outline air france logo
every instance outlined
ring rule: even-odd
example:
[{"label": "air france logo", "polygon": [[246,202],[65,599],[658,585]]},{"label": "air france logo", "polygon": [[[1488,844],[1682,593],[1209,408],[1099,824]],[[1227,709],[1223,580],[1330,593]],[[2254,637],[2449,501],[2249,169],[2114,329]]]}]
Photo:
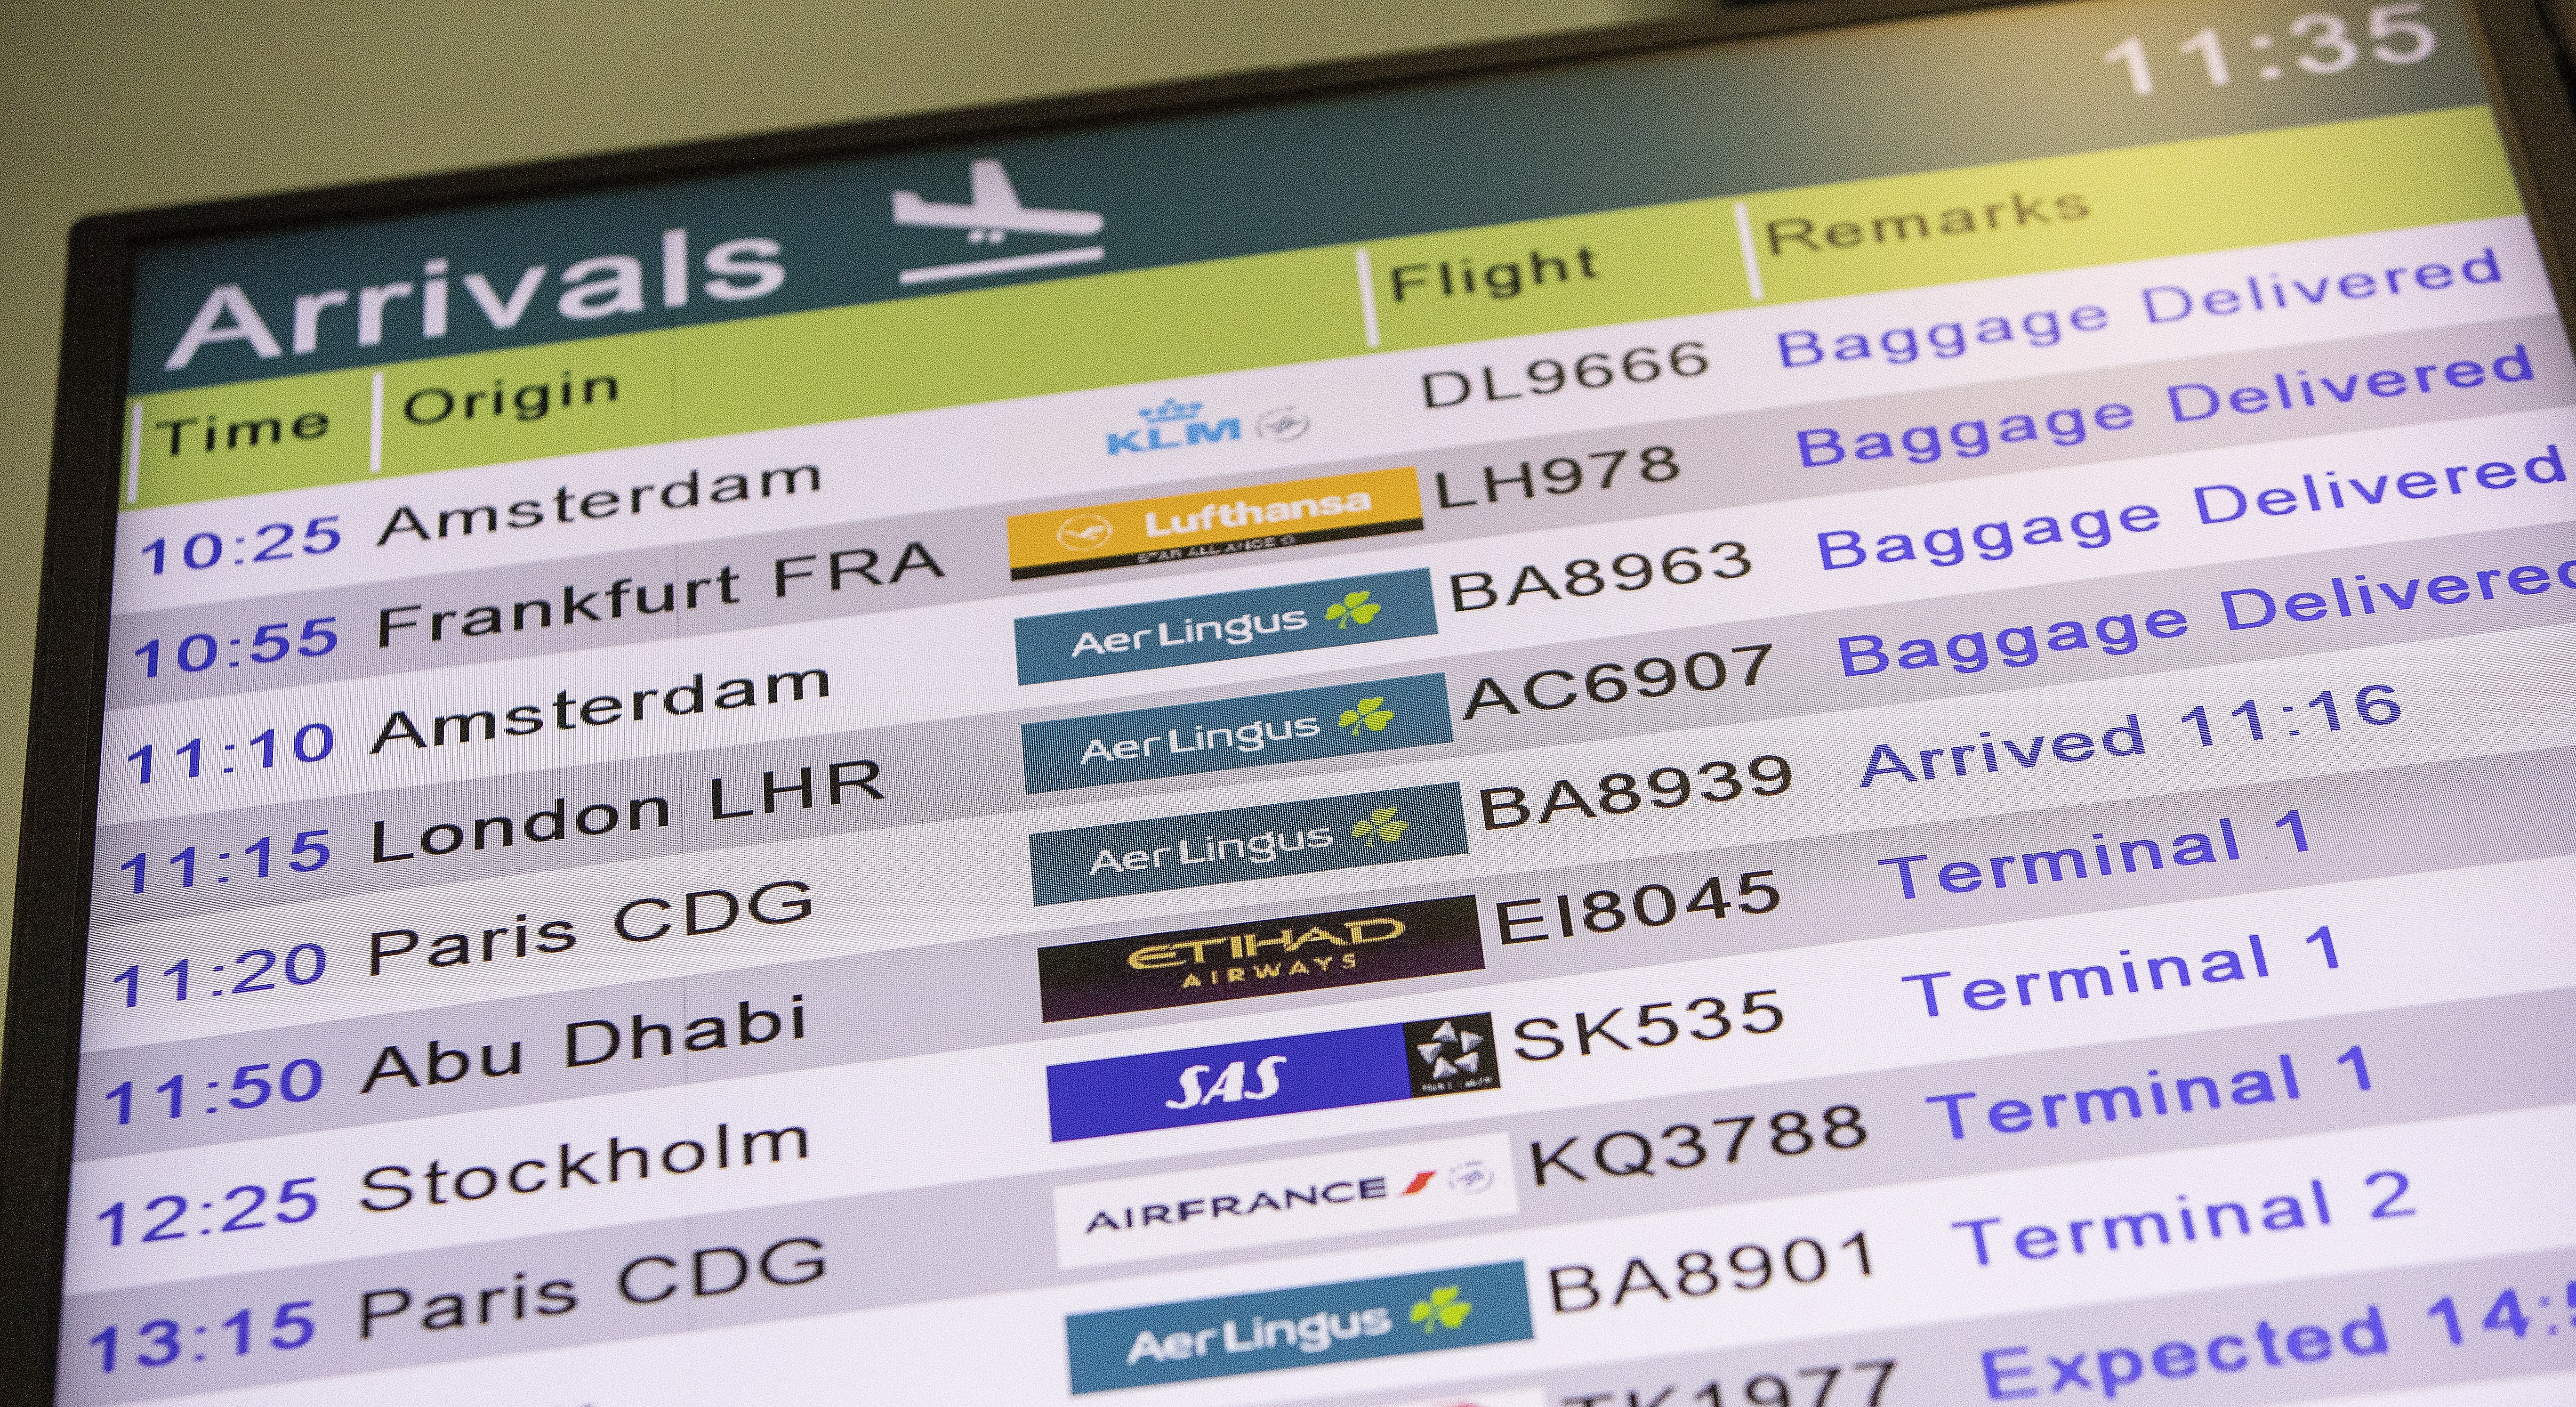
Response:
[{"label": "air france logo", "polygon": [[[999,246],[1013,233],[1071,237],[1093,236],[1105,227],[1104,215],[1094,211],[1035,208],[1023,204],[1002,161],[983,157],[969,162],[970,201],[962,204],[928,200],[913,190],[891,192],[892,220],[896,226],[963,230],[970,245]],[[898,284],[906,286],[1095,262],[1105,258],[1105,246],[1096,244],[904,269],[898,275]]]}]

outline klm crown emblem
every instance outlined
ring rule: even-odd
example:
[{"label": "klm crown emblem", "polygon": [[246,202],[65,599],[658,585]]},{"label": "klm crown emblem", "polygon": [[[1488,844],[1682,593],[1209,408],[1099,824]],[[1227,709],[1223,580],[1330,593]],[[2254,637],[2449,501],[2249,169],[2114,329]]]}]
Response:
[{"label": "klm crown emblem", "polygon": [[1140,417],[1153,424],[1180,422],[1195,419],[1200,413],[1203,402],[1181,402],[1175,397],[1168,397],[1158,406],[1142,409],[1138,412]]}]

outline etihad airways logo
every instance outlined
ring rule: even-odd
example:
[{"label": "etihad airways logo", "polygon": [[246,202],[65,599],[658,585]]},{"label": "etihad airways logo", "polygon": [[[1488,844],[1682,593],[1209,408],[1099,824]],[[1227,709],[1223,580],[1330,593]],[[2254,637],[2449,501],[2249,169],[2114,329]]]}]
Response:
[{"label": "etihad airways logo", "polygon": [[1475,898],[1465,895],[1328,912],[1251,919],[1238,923],[1040,948],[1038,958],[1043,1017],[1053,1021],[1481,969],[1483,953]]},{"label": "etihad airways logo", "polygon": [[[327,346],[369,348],[385,344],[390,329],[433,343],[477,316],[495,333],[512,332],[538,308],[570,323],[589,324],[659,308],[683,309],[697,296],[734,304],[766,297],[782,287],[787,277],[778,240],[760,236],[731,237],[706,248],[693,265],[693,233],[685,227],[663,230],[657,253],[611,252],[588,254],[561,266],[533,264],[511,269],[453,271],[449,257],[427,257],[418,272],[376,283],[303,291],[259,305],[238,282],[213,287],[163,363],[164,371],[184,371],[207,347],[241,343],[262,361],[316,354]],[[612,328],[584,328],[577,335],[596,335]]]}]

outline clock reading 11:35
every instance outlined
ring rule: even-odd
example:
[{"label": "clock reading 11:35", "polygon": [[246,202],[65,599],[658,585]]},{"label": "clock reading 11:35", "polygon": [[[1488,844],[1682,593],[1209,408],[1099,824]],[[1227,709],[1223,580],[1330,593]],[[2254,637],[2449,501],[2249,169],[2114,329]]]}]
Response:
[{"label": "clock reading 11:35", "polygon": [[[2293,71],[2322,76],[2343,72],[2358,64],[2366,48],[2342,15],[2320,10],[2300,15],[2289,25],[2289,43],[2270,33],[2256,33],[2240,41],[2259,82],[2277,82]],[[2383,63],[2408,66],[2434,55],[2439,43],[2433,30],[2418,18],[2424,7],[2420,0],[2371,6],[2367,15],[2367,54]],[[2211,87],[2228,87],[2237,75],[2231,70],[2227,43],[2215,27],[2205,27],[2180,42],[2177,53],[2198,57]],[[2147,98],[2156,91],[2145,40],[2133,34],[2102,55],[2105,64],[2124,65],[2134,95]]]}]

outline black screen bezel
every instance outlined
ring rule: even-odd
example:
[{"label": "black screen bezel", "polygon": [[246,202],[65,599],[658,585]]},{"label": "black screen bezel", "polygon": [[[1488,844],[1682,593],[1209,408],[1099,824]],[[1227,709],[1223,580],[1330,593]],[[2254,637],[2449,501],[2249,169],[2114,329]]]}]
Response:
[{"label": "black screen bezel", "polygon": [[[1960,11],[2038,6],[2056,0],[1795,0],[1684,18],[1423,53],[1243,73],[1159,85],[284,194],[90,217],[70,233],[32,685],[14,929],[0,1058],[0,1282],[0,1403],[47,1404],[54,1398],[98,776],[132,298],[138,257],[158,246],[900,152],[966,140],[1054,133],[1487,77],[1761,36]],[[2458,0],[2470,19],[2499,123],[2562,315],[2576,329],[2576,121],[2570,121],[2567,53],[2534,0]]]}]

